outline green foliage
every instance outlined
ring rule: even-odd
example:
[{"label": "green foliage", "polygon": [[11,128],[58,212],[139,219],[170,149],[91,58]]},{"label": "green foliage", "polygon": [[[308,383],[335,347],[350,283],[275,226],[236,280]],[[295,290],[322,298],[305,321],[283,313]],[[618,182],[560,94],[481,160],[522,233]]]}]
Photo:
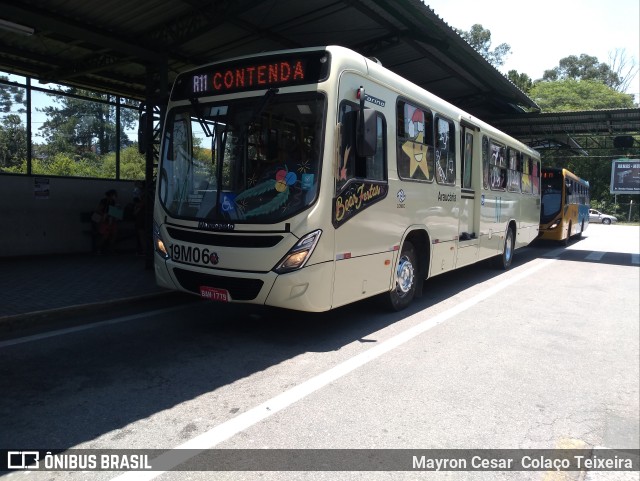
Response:
[{"label": "green foliage", "polygon": [[[144,155],[139,153],[137,147],[131,146],[120,151],[120,178],[124,179],[141,180],[145,180],[145,170],[146,160]],[[102,176],[114,178],[115,174],[116,158],[115,153],[111,153],[103,157],[103,163]]]},{"label": "green foliage", "polygon": [[[114,100],[109,96],[75,88],[68,88],[63,92],[75,96],[52,94],[48,94],[58,106],[48,106],[37,110],[47,114],[47,119],[40,129],[55,153],[63,146],[67,150],[72,147],[79,151],[93,150],[104,154],[116,150],[116,106],[109,103],[80,99],[74,96],[92,97],[106,101]],[[122,128],[121,141],[127,141],[124,130],[133,126],[137,119],[136,111],[130,109],[122,108],[120,112],[120,120]]]},{"label": "green foliage", "polygon": [[[11,113],[15,103],[20,106],[15,112],[22,113],[26,111],[24,105],[25,102],[24,97],[25,89],[20,87],[0,83],[0,112],[5,113]],[[0,80],[8,81],[8,77],[1,75]]]},{"label": "green foliage", "polygon": [[[38,175],[47,175],[104,178],[116,178],[116,150],[120,150],[120,179],[144,179],[146,159],[127,138],[124,130],[132,128],[137,121],[137,111],[129,108],[120,108],[120,145],[131,144],[123,148],[117,145],[117,128],[116,107],[113,96],[74,88],[58,88],[58,93],[48,94],[56,104],[36,109],[46,114],[48,118],[39,129],[47,142],[33,145],[31,172]],[[27,131],[22,118],[14,113],[1,118],[0,129],[0,172],[27,174]],[[25,112],[24,108],[15,108],[24,104],[25,89],[0,83],[0,112]]]},{"label": "green foliage", "polygon": [[529,93],[533,86],[533,82],[531,78],[527,74],[523,73],[519,73],[515,70],[510,70],[507,75],[508,79],[521,90],[525,93]]},{"label": "green foliage", "polygon": [[0,125],[0,169],[10,168],[21,165],[22,161],[26,161],[27,155],[27,132],[18,115],[10,114],[5,117]]},{"label": "green foliage", "polygon": [[538,82],[531,88],[529,95],[541,108],[543,112],[550,112],[623,108],[633,108],[634,104],[632,95],[620,93],[598,81],[592,80],[581,80],[568,79],[557,81],[544,81]]},{"label": "green foliage", "polygon": [[469,31],[457,30],[458,33],[477,51],[484,57],[495,67],[499,67],[503,65],[505,61],[505,57],[510,53],[511,48],[508,44],[503,43],[491,50],[491,31],[488,29],[484,29],[481,24],[474,24]]},{"label": "green foliage", "polygon": [[640,205],[638,202],[638,197],[629,195],[618,195],[617,199],[612,195],[609,197],[599,200],[591,200],[591,207],[607,214],[616,216],[620,222],[631,222],[635,223],[640,222]]},{"label": "green foliage", "polygon": [[617,91],[623,82],[619,75],[613,71],[609,65],[605,63],[600,63],[596,57],[585,54],[579,56],[573,55],[561,59],[558,66],[550,70],[546,70],[543,76],[543,80],[551,81],[566,80],[589,80],[599,82]]}]

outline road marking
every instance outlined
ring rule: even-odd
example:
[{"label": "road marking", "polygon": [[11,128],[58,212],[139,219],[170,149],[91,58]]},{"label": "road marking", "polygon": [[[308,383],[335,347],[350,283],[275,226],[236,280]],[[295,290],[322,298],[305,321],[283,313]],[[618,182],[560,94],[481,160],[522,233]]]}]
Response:
[{"label": "road marking", "polygon": [[[552,470],[546,472],[542,480],[543,481],[580,481],[584,480],[585,470],[573,471],[566,471]],[[560,450],[584,450],[590,447],[583,441],[579,439],[563,438],[556,443],[555,449]]]},{"label": "road marking", "polygon": [[[554,258],[544,260],[533,266],[504,280],[469,299],[458,304],[454,307],[422,322],[371,348],[298,385],[243,413],[197,436],[175,448],[182,451],[170,451],[154,459],[151,464],[174,467],[187,461],[201,452],[215,446],[301,400],[324,387],[433,328],[544,268],[558,259]],[[114,481],[144,481],[151,480],[167,471],[134,471],[125,473],[111,480]],[[419,318],[425,315],[421,311],[408,318]]]},{"label": "road marking", "polygon": [[585,257],[586,260],[595,261],[599,261],[603,258],[606,253],[607,252],[599,251],[593,251]]},{"label": "road marking", "polygon": [[6,347],[32,342],[45,339],[69,334],[101,327],[130,321],[150,316],[163,314],[182,309],[194,304],[189,304],[177,306],[145,312],[138,314],[130,315],[99,322],[61,329],[34,335],[4,341],[0,341],[0,349]]}]

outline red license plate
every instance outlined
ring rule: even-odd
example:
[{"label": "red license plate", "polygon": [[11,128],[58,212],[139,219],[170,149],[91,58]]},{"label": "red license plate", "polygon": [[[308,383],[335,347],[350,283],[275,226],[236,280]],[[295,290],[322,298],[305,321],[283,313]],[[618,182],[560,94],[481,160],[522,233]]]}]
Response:
[{"label": "red license plate", "polygon": [[229,302],[230,300],[229,292],[225,289],[222,289],[205,286],[200,286],[200,293],[201,297],[207,299],[215,301],[224,302]]}]

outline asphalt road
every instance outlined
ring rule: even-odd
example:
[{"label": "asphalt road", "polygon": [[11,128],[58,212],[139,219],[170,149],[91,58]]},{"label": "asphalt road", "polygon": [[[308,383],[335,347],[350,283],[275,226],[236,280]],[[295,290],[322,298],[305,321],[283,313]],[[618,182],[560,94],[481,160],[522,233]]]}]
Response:
[{"label": "asphalt road", "polygon": [[[126,311],[83,314],[81,326],[42,332],[0,343],[0,449],[201,449],[216,448],[257,449],[468,449],[639,448],[640,227],[590,225],[583,238],[566,248],[548,244],[517,250],[512,270],[500,272],[483,263],[428,280],[422,297],[401,313],[388,313],[373,299],[323,314],[309,314],[245,306],[216,304],[189,298],[172,304],[128,306]],[[71,479],[344,480],[361,479],[541,480],[578,479],[560,477],[556,471],[516,472],[417,472],[407,471],[172,472],[14,472],[5,479]],[[583,479],[638,479],[637,473],[582,473]]]}]

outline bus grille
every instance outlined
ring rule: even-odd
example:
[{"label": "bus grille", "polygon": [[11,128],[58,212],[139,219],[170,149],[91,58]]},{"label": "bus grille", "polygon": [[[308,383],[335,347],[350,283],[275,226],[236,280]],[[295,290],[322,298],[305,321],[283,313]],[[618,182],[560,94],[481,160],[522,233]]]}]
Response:
[{"label": "bus grille", "polygon": [[200,295],[200,286],[206,286],[223,289],[228,291],[232,300],[238,300],[247,301],[255,299],[258,295],[263,285],[263,281],[258,279],[252,279],[216,276],[177,268],[173,268],[173,272],[180,285],[185,289]]},{"label": "bus grille", "polygon": [[229,234],[220,234],[172,228],[168,226],[167,231],[170,237],[174,239],[186,242],[203,244],[209,246],[231,247],[250,248],[268,248],[277,245],[284,237],[281,235],[251,235]]}]

